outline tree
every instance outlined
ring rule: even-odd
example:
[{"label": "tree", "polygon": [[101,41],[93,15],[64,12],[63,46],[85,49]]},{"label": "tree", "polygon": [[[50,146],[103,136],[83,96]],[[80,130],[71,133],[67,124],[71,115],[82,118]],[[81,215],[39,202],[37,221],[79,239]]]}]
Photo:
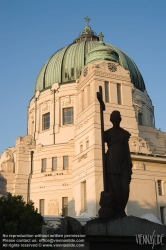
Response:
[{"label": "tree", "polygon": [[37,209],[34,208],[34,204],[31,200],[29,203],[24,202],[23,198],[21,195],[15,196],[13,196],[9,193],[7,197],[4,197],[4,196],[0,198],[0,232],[7,234],[31,234],[29,235],[41,234],[42,229],[42,225],[45,225],[44,219],[41,215],[41,214],[37,213]]}]

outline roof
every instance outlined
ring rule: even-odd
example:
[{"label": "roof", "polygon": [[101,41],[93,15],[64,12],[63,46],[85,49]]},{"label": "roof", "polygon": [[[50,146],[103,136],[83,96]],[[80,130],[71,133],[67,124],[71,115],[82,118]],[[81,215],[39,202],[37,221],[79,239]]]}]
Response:
[{"label": "roof", "polygon": [[[38,75],[35,85],[35,92],[39,90],[40,91],[52,86],[55,82],[60,83],[65,83],[74,82],[80,75],[82,70],[86,64],[86,54],[98,47],[103,39],[103,34],[101,33],[97,36],[91,28],[88,23],[90,19],[86,16],[86,25],[79,37],[75,39],[73,43],[59,50],[52,55],[44,65]],[[135,87],[141,90],[141,91],[145,90],[145,86],[143,78],[138,68],[133,60],[124,52],[112,45],[105,42],[106,47],[111,49],[118,59],[119,63],[122,67],[130,72],[131,81]]]}]

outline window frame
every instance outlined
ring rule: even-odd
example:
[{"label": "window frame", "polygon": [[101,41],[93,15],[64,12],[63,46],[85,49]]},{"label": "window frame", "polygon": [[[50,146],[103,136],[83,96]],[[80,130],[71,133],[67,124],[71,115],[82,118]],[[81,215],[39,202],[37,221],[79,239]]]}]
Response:
[{"label": "window frame", "polygon": [[[42,114],[42,131],[44,131],[50,129],[50,112],[49,112]],[[49,115],[49,121],[45,121],[46,118],[48,118],[44,116]],[[49,123],[49,125],[47,126],[44,125],[46,124]]]},{"label": "window frame", "polygon": [[143,126],[143,113],[142,112],[138,112],[138,124],[139,126]]},{"label": "window frame", "polygon": [[[44,215],[44,210],[45,200],[43,199],[39,199],[39,212],[43,217]],[[43,204],[42,205],[42,203],[43,203]]]},{"label": "window frame", "polygon": [[110,102],[110,98],[109,89],[109,81],[105,81],[104,83],[105,95],[105,102],[108,103]]},{"label": "window frame", "polygon": [[[70,156],[66,155],[64,156],[63,157],[63,170],[67,170],[69,166],[69,157]],[[65,159],[66,159],[67,163],[67,166],[65,166],[66,162],[65,164]],[[65,157],[66,157],[66,158],[65,158]]]},{"label": "window frame", "polygon": [[[62,109],[62,125],[64,126],[73,125],[74,123],[74,107],[66,107]],[[72,111],[70,116],[66,116],[65,118],[65,111],[66,113],[68,109],[68,112],[70,108]],[[72,118],[70,122],[68,122],[64,121],[68,118],[66,117],[71,117]]]},{"label": "window frame", "polygon": [[164,195],[163,186],[163,181],[161,180],[157,180],[158,194],[159,196],[163,196]]},{"label": "window frame", "polygon": [[74,77],[74,68],[71,68],[71,77]]},{"label": "window frame", "polygon": [[117,84],[117,103],[118,105],[122,105],[122,84],[118,83]]},{"label": "window frame", "polygon": [[[47,164],[47,158],[43,158],[42,160],[41,158],[41,173],[42,173],[46,172]],[[43,163],[45,162],[45,167]]]},{"label": "window frame", "polygon": [[[52,157],[52,171],[57,171],[57,157]],[[56,167],[54,166],[54,159],[56,159],[55,163],[56,162]],[[55,169],[56,168],[56,169]]]},{"label": "window frame", "polygon": [[68,197],[62,197],[62,214],[63,216],[67,216],[68,214]]}]

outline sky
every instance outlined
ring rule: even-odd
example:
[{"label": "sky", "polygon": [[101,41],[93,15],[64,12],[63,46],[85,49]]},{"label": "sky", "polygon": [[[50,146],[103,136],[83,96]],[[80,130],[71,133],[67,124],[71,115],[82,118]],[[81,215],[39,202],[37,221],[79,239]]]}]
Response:
[{"label": "sky", "polygon": [[26,135],[27,129],[27,108],[29,104],[29,100],[33,97],[36,78],[40,70],[50,56],[58,50],[74,41],[83,29],[85,25],[84,17],[88,15],[91,19],[89,23],[92,29],[98,34],[102,31],[104,35],[104,41],[113,45],[122,50],[132,58],[138,67],[144,79],[147,91],[152,100],[155,112],[155,124],[156,128],[166,132],[166,31],[166,0],[160,0],[94,0],[85,1],[73,0],[0,0],[0,122],[0,155],[5,149],[15,145],[16,137]]}]

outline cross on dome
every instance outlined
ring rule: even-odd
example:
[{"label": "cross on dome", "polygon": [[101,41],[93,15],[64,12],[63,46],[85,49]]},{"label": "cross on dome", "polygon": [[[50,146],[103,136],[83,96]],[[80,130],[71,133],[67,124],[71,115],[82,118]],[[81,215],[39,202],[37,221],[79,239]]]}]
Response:
[{"label": "cross on dome", "polygon": [[98,36],[99,37],[99,41],[102,41],[103,43],[103,38],[104,36],[102,32],[100,32]]}]

